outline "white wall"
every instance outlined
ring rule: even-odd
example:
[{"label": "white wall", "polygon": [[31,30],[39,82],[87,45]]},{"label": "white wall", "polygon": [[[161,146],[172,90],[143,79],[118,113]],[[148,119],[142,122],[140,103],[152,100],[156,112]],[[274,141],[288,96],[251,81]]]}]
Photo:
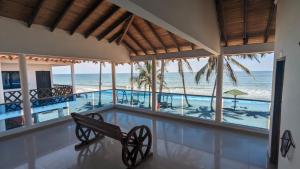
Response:
[{"label": "white wall", "polygon": [[132,0],[128,1],[120,0],[109,0],[109,1],[118,5],[145,19],[170,31],[191,42],[192,42],[214,54],[220,53],[220,38],[215,5],[215,0]]},{"label": "white wall", "polygon": [[[36,79],[36,71],[51,71],[51,65],[41,64],[29,64],[27,65],[28,73],[27,71],[28,79],[28,83],[29,89],[35,89],[37,88]],[[1,63],[1,71],[19,71],[19,65],[15,63]],[[11,89],[14,90],[18,90],[16,89]]]},{"label": "white wall", "polygon": [[300,40],[300,0],[279,0],[277,12],[275,48],[276,56],[278,57],[282,56],[286,56],[285,74],[284,81],[282,104],[281,125],[281,134],[285,129],[291,130],[296,146],[295,152],[291,153],[290,159],[279,157],[279,169],[300,169],[300,48],[299,44]]},{"label": "white wall", "polygon": [[72,36],[68,33],[57,28],[54,32],[50,32],[49,29],[38,25],[33,25],[30,29],[22,22],[16,20],[0,17],[0,53],[3,52],[22,53],[26,54],[47,55],[58,56],[73,57],[92,58],[96,59],[109,60],[117,62],[129,62],[129,54],[126,48],[121,45],[119,46],[114,43],[109,43],[105,40],[99,41],[92,37],[86,39],[81,35],[76,33]]}]

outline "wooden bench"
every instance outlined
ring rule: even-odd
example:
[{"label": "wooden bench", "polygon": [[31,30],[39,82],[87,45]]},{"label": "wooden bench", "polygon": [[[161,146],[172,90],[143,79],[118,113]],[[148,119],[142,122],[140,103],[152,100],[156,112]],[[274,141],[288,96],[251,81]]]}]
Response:
[{"label": "wooden bench", "polygon": [[82,142],[77,147],[82,145],[91,143],[98,138],[106,136],[114,139],[119,141],[122,145],[122,160],[125,165],[129,168],[133,168],[135,167],[152,155],[152,153],[150,152],[152,144],[152,135],[150,130],[147,126],[143,125],[134,127],[127,133],[122,132],[119,126],[104,122],[103,118],[100,114],[96,113],[86,114],[88,115],[83,115],[76,113],[71,114],[76,124],[76,137]]}]

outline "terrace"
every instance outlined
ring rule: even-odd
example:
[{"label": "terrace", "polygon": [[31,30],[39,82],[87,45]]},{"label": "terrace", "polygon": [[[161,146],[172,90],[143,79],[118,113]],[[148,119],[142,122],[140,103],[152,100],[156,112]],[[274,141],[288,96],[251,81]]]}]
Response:
[{"label": "terrace", "polygon": [[[195,152],[187,155],[199,154],[213,159],[211,163],[204,163],[207,168],[250,168],[269,168],[269,160],[274,165],[278,164],[279,155],[280,117],[281,104],[282,82],[279,78],[281,73],[278,69],[283,53],[276,51],[275,33],[277,13],[277,1],[269,0],[248,1],[220,0],[206,2],[194,0],[185,5],[180,1],[158,1],[148,2],[144,1],[100,0],[72,0],[66,1],[52,0],[2,0],[0,6],[1,41],[0,48],[0,147],[5,147],[16,141],[39,135],[50,132],[59,144],[62,137],[52,133],[57,127],[71,138],[63,145],[62,154],[57,146],[53,146],[58,151],[42,153],[47,156],[34,155],[33,159],[36,163],[31,164],[22,157],[15,161],[0,161],[8,168],[42,165],[53,169],[52,164],[44,162],[42,158],[53,158],[53,153],[62,156],[79,157],[81,153],[77,154],[69,147],[75,143],[74,133],[65,130],[75,128],[70,115],[74,112],[84,114],[96,112],[104,115],[106,121],[119,125],[127,131],[135,124],[146,124],[155,133],[153,153],[156,157],[141,168],[151,168],[151,161],[156,168],[163,156],[168,155],[164,165],[168,166],[181,157],[175,152],[168,152],[168,141],[173,146]],[[264,99],[226,95],[226,74],[230,69],[229,60],[236,57],[253,58],[261,54],[275,55],[274,68],[274,75],[270,75],[271,86],[267,86],[271,97]],[[163,85],[167,67],[166,62],[178,62],[179,77],[189,83],[185,78],[191,78],[182,66],[190,60],[213,60],[211,67],[215,83],[206,83],[213,95],[189,93],[183,87],[184,93],[170,91]],[[76,65],[89,62],[97,65],[96,89],[86,92],[78,89],[77,80],[84,80],[84,75],[76,76]],[[56,83],[54,69],[67,66],[69,82]],[[130,69],[127,87],[120,85],[124,64]],[[208,149],[198,142],[205,138],[198,134],[207,133],[214,142]],[[143,83],[138,84],[139,66],[148,67],[147,76]],[[253,159],[244,153],[251,151],[247,145],[251,146],[260,159]],[[103,79],[103,64],[109,65],[109,78]],[[238,144],[243,141],[247,143],[238,147],[236,155],[229,142]],[[100,156],[92,154],[88,159],[95,169],[98,164],[91,158]],[[75,160],[69,159],[63,167],[70,168]],[[109,168],[121,168],[118,164],[104,164]],[[165,133],[173,129],[186,131],[182,133]],[[197,163],[189,167],[203,168],[198,158]],[[109,139],[105,138],[97,143],[108,144]],[[41,147],[32,142],[32,146],[40,152]],[[108,86],[103,87],[103,81],[109,79]],[[115,149],[109,156],[113,157],[118,153]],[[233,135],[239,142],[231,137],[227,138],[226,134]],[[179,166],[187,167],[186,163],[180,162]],[[165,148],[167,152],[160,152],[160,148]],[[23,154],[13,148],[12,152]],[[36,144],[44,144],[42,139]],[[78,160],[76,166],[82,168]],[[170,123],[169,130],[164,128]],[[111,144],[103,147],[112,148]],[[223,145],[222,140],[229,143]],[[154,122],[162,120],[161,124]],[[216,133],[221,133],[222,138]]]}]

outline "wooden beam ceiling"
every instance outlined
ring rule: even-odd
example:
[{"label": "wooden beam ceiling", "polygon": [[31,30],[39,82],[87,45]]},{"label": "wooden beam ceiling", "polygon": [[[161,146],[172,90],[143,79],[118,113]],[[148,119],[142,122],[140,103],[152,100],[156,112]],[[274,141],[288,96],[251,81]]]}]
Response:
[{"label": "wooden beam ceiling", "polygon": [[44,3],[45,0],[39,0],[35,7],[34,7],[30,16],[27,22],[27,26],[30,28],[33,23],[34,23],[35,19],[37,16],[41,8]]},{"label": "wooden beam ceiling", "polygon": [[124,39],[122,42],[122,44],[123,44],[131,51],[136,55],[138,54],[136,50]]},{"label": "wooden beam ceiling", "polygon": [[221,36],[221,37],[225,43],[225,46],[228,46],[228,39],[224,24],[224,17],[223,4],[222,0],[215,0],[216,6],[218,13],[217,11],[218,17],[218,22],[220,30]]},{"label": "wooden beam ceiling", "polygon": [[54,22],[50,27],[50,31],[53,32],[57,26],[61,21],[69,10],[73,5],[76,0],[68,0],[64,7],[63,6],[63,10],[59,13]]},{"label": "wooden beam ceiling", "polygon": [[165,53],[168,53],[167,48],[162,39],[158,34],[153,26],[150,22],[145,20],[145,22],[150,29],[152,33],[153,33],[156,38],[160,43],[163,47],[165,51]]},{"label": "wooden beam ceiling", "polygon": [[107,20],[120,9],[120,7],[113,5],[108,12],[104,15],[98,18],[94,23],[84,34],[85,38],[87,38],[96,30]]},{"label": "wooden beam ceiling", "polygon": [[118,26],[128,19],[133,15],[131,14],[133,13],[127,12],[125,13],[114,22],[103,31],[96,37],[98,40],[99,41],[101,40],[112,31]]},{"label": "wooden beam ceiling", "polygon": [[104,1],[105,0],[97,0],[84,12],[83,13],[75,23],[74,23],[72,28],[71,29],[70,34],[73,35],[82,24],[83,23],[95,12]]},{"label": "wooden beam ceiling", "polygon": [[123,29],[121,29],[112,36],[108,39],[109,43],[111,43],[121,37],[123,33]]},{"label": "wooden beam ceiling", "polygon": [[277,5],[273,3],[272,4],[272,9],[271,7],[270,11],[267,24],[266,29],[264,35],[264,42],[267,43],[268,41],[269,36],[271,28],[272,22],[274,18],[275,12],[276,14]]},{"label": "wooden beam ceiling", "polygon": [[151,48],[154,53],[158,53],[156,51],[156,47],[152,43],[145,35],[141,29],[140,29],[138,25],[133,22],[132,25],[133,28],[138,32],[141,37],[142,35],[142,37],[147,43]]},{"label": "wooden beam ceiling", "polygon": [[136,40],[130,32],[127,32],[127,36],[141,49],[144,53],[146,56],[147,52],[146,49]]},{"label": "wooden beam ceiling", "polygon": [[243,43],[244,45],[248,44],[248,34],[247,30],[248,20],[248,0],[243,0],[243,27],[244,31],[243,36]]},{"label": "wooden beam ceiling", "polygon": [[169,36],[170,36],[178,51],[178,52],[181,51],[177,41],[173,33],[172,33],[168,31],[167,31]]},{"label": "wooden beam ceiling", "polygon": [[135,17],[133,14],[130,19],[125,23],[123,28],[123,32],[121,36],[117,41],[117,44],[120,44],[123,40],[127,33]]}]

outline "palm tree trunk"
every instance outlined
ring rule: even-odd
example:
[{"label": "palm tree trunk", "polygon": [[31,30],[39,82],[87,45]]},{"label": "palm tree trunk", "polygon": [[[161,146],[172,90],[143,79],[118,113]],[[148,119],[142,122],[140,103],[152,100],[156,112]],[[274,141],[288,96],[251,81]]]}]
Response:
[{"label": "palm tree trunk", "polygon": [[163,86],[164,79],[165,65],[164,60],[161,60],[161,70],[160,74],[161,72],[160,83],[159,94],[158,99],[158,103],[161,103],[162,94]]},{"label": "palm tree trunk", "polygon": [[181,77],[183,86],[185,100],[187,104],[188,107],[192,107],[189,103],[187,98],[186,89],[185,83],[184,72],[182,72],[184,71],[180,72]]},{"label": "palm tree trunk", "polygon": [[216,82],[217,82],[215,78],[215,80],[213,90],[211,98],[211,104],[210,102],[211,110],[211,111],[215,111],[213,109],[213,101],[215,93],[216,87]]}]

